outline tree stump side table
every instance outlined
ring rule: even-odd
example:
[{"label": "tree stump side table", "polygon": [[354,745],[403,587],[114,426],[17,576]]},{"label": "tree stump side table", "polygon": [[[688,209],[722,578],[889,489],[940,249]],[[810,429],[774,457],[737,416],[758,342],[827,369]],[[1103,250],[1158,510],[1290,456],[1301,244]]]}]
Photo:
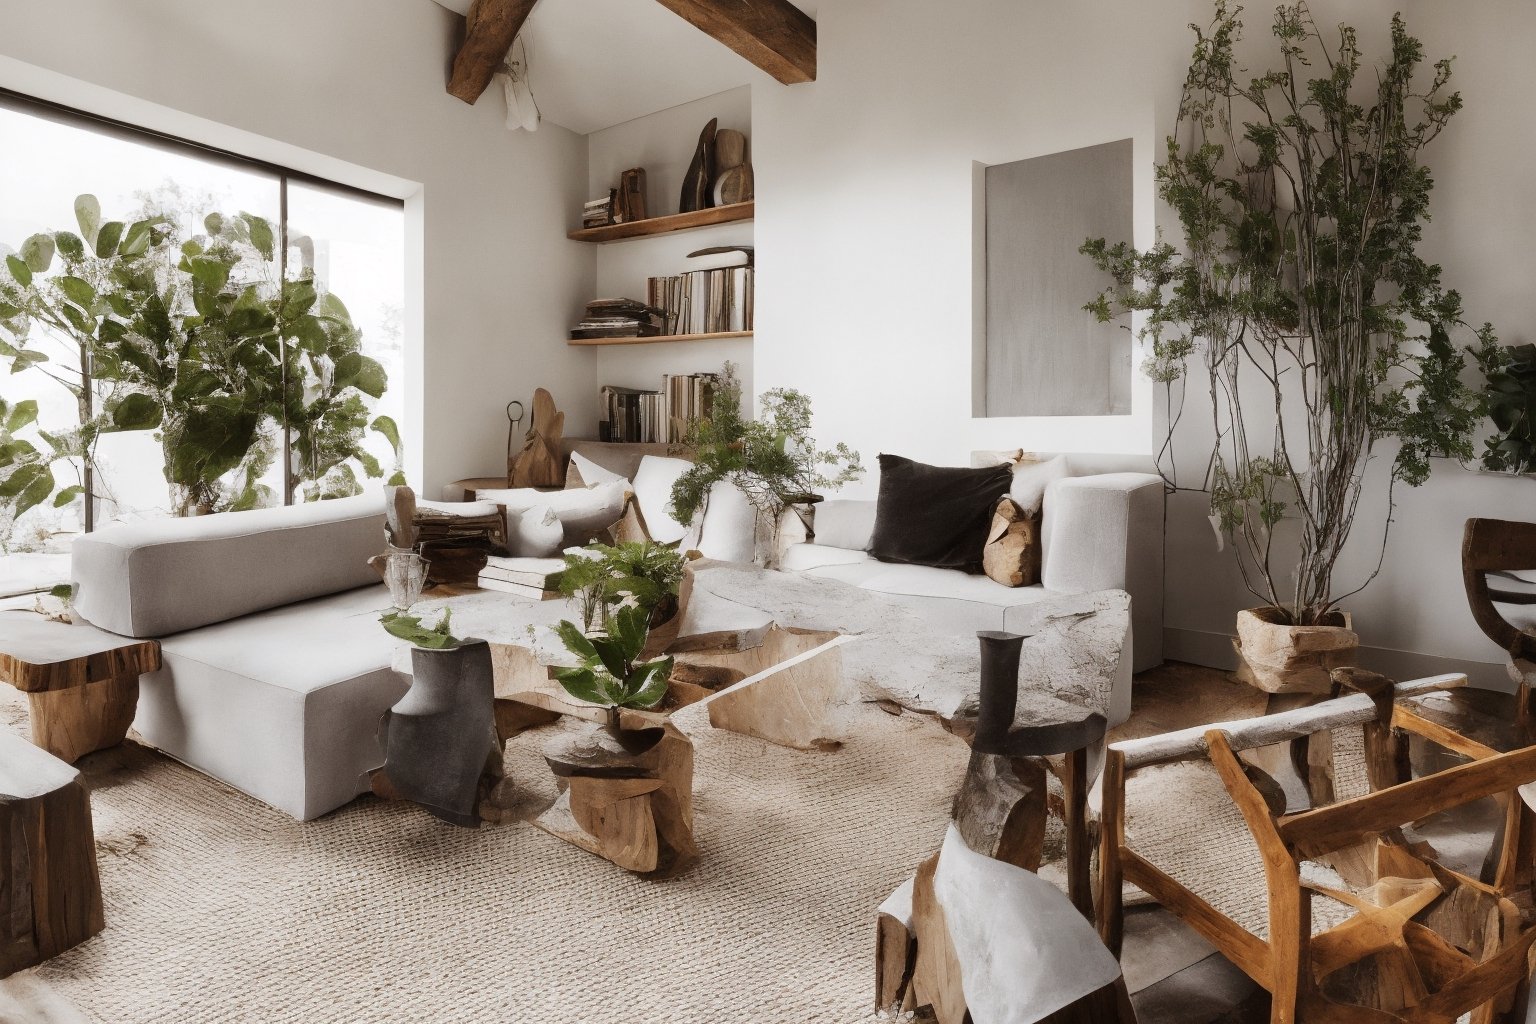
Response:
[{"label": "tree stump side table", "polygon": [[55,956],[101,931],[104,923],[89,797],[77,770],[13,734],[0,731],[0,862],[5,865],[4,884],[0,886],[0,978]]},{"label": "tree stump side table", "polygon": [[0,680],[29,695],[31,736],[33,743],[69,764],[88,753],[121,743],[136,713],[140,674],[158,669],[161,664],[160,642],[119,636],[85,624],[57,623],[30,612],[0,612]]}]

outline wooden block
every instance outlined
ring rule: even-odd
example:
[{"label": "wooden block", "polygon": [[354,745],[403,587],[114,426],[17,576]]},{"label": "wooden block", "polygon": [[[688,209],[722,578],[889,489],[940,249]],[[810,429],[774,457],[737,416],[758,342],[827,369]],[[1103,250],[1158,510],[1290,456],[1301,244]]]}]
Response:
[{"label": "wooden block", "polygon": [[76,770],[11,734],[0,732],[0,862],[5,868],[0,890],[0,977],[31,967],[66,950],[103,930],[103,913],[88,793]]},{"label": "wooden block", "polygon": [[139,691],[139,675],[133,674],[65,689],[29,693],[31,737],[35,744],[71,764],[86,754],[122,743],[135,716]]},{"label": "wooden block", "polygon": [[1040,515],[1028,516],[1006,495],[999,502],[992,517],[983,554],[983,570],[991,580],[1011,588],[1030,586],[1039,581],[1043,548],[1040,537],[1041,519]]},{"label": "wooden block", "polygon": [[844,689],[840,647],[860,638],[853,636],[839,636],[812,650],[753,675],[706,699],[711,726],[754,736],[777,744],[803,750],[831,750],[841,746],[835,714]]},{"label": "wooden block", "polygon": [[564,414],[557,410],[551,394],[542,387],[534,392],[531,426],[522,449],[513,459],[507,470],[512,487],[560,487],[563,482],[564,459],[561,450]]},{"label": "wooden block", "polygon": [[953,802],[952,817],[967,845],[977,852],[1031,871],[1038,871],[1041,862],[1047,815],[1047,774],[1042,762],[1032,758],[1015,758],[972,751],[968,772]]}]

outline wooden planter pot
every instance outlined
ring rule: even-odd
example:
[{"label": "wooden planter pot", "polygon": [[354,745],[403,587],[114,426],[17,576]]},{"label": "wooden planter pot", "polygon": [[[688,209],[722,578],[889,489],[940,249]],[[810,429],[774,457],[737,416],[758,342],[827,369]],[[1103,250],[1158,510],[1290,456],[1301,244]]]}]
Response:
[{"label": "wooden planter pot", "polygon": [[1333,668],[1354,665],[1359,642],[1348,613],[1336,612],[1337,624],[1313,626],[1295,626],[1283,623],[1276,609],[1266,606],[1240,611],[1237,616],[1237,635],[1234,639],[1234,646],[1240,658],[1237,676],[1243,682],[1270,693],[1329,693],[1332,685],[1330,675]]}]

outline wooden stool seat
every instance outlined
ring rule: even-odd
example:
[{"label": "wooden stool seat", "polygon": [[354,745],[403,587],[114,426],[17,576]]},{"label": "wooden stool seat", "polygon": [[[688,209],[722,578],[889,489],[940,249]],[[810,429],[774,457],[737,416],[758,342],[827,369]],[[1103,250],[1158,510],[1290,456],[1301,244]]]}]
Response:
[{"label": "wooden stool seat", "polygon": [[32,612],[0,612],[0,679],[28,694],[32,742],[70,764],[85,754],[121,743],[136,714],[140,674],[157,670],[162,662],[159,641],[123,637],[83,623],[69,624],[47,620]]},{"label": "wooden stool seat", "polygon": [[103,929],[103,914],[88,793],[74,768],[13,734],[0,731],[0,863],[5,864],[4,884],[0,884],[0,978],[37,964],[93,936]]}]

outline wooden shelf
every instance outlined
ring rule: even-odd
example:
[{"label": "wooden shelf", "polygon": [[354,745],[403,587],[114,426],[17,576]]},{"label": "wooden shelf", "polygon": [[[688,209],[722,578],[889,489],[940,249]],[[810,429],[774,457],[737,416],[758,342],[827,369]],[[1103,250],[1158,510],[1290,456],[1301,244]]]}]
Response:
[{"label": "wooden shelf", "polygon": [[576,230],[568,233],[568,238],[574,240],[601,243],[687,230],[719,224],[753,219],[755,203],[747,202],[691,212],[650,218],[643,220]]},{"label": "wooden shelf", "polygon": [[568,339],[568,344],[572,346],[598,346],[631,345],[684,342],[752,338],[754,332],[724,332],[636,337]]}]

